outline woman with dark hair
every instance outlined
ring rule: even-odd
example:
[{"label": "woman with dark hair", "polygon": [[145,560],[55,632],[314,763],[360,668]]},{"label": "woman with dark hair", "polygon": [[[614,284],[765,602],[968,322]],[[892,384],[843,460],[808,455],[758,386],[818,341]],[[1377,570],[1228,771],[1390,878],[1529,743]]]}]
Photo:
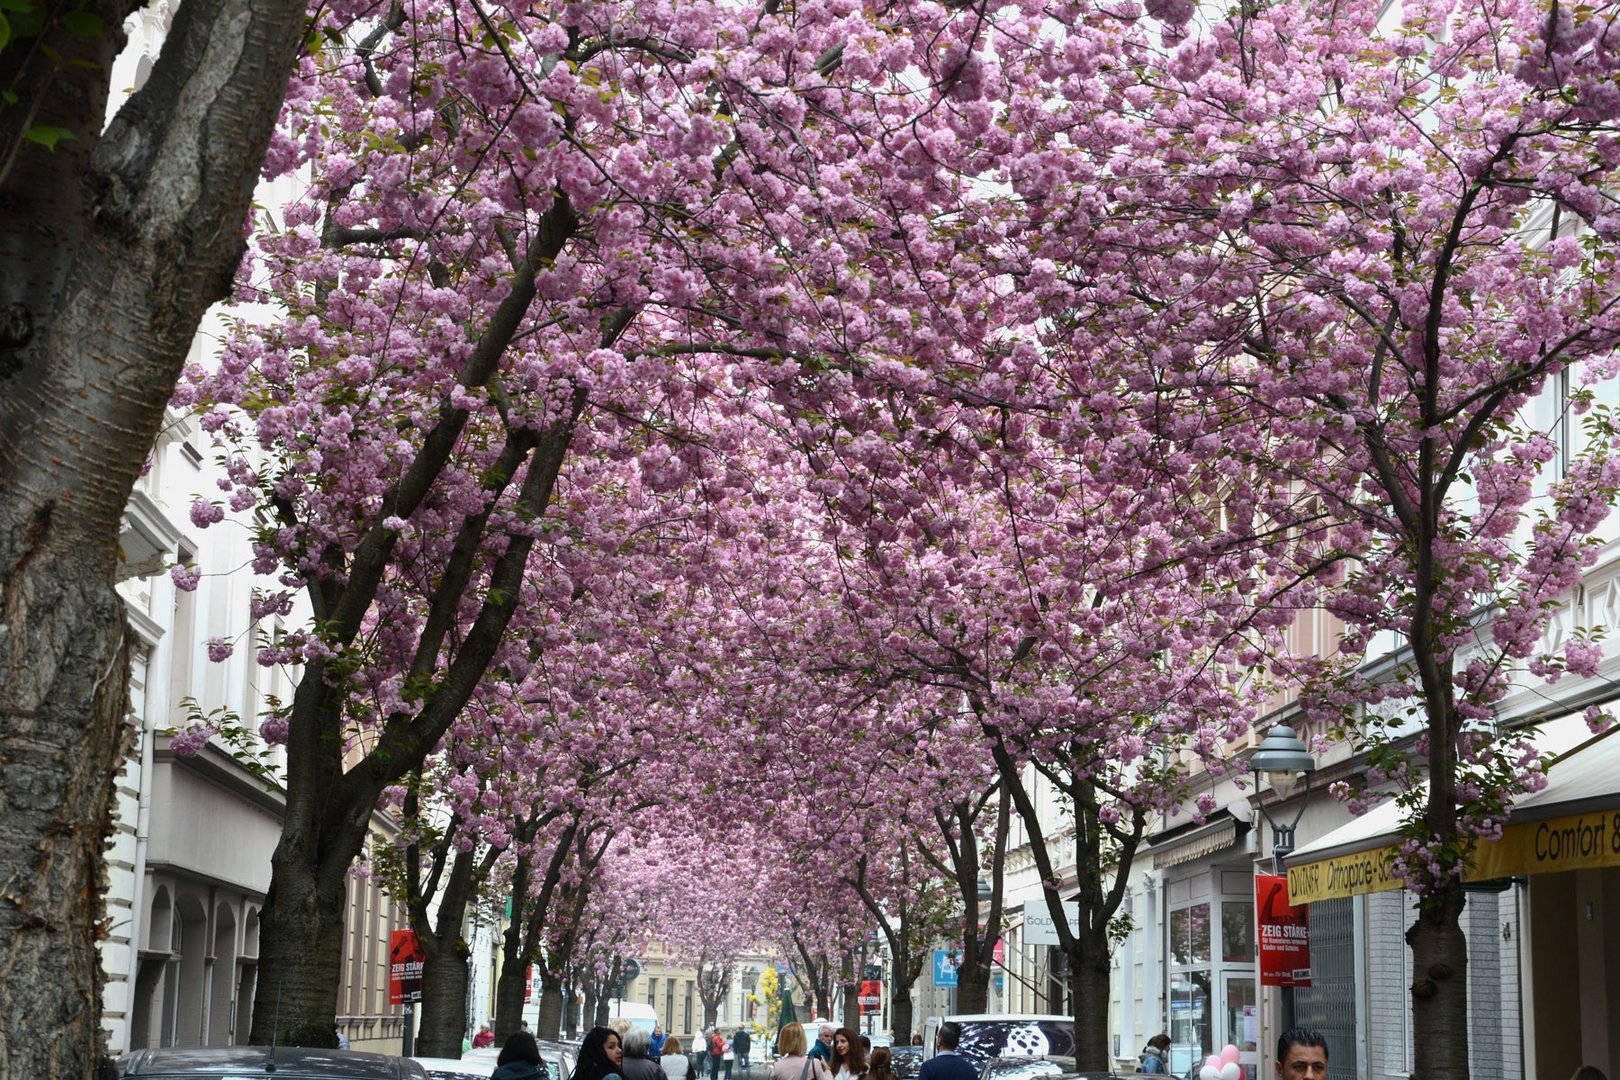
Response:
[{"label": "woman with dark hair", "polygon": [[518,1031],[511,1035],[504,1044],[497,1060],[497,1067],[492,1076],[492,1080],[545,1080],[547,1073],[534,1036],[528,1031]]},{"label": "woman with dark hair", "polygon": [[828,1065],[834,1075],[834,1080],[861,1080],[867,1072],[867,1064],[864,1049],[858,1034],[848,1028],[838,1028],[834,1034],[832,1054]]},{"label": "woman with dark hair", "polygon": [[623,1052],[619,1034],[610,1027],[596,1026],[583,1038],[573,1073],[574,1080],[623,1080],[621,1072]]},{"label": "woman with dark hair", "polygon": [[1168,1072],[1168,1051],[1172,1040],[1167,1034],[1161,1033],[1150,1038],[1139,1056],[1139,1072],[1147,1074],[1164,1074]]},{"label": "woman with dark hair", "polygon": [[892,1068],[892,1052],[889,1047],[881,1046],[873,1049],[868,1065],[867,1080],[896,1080]]}]

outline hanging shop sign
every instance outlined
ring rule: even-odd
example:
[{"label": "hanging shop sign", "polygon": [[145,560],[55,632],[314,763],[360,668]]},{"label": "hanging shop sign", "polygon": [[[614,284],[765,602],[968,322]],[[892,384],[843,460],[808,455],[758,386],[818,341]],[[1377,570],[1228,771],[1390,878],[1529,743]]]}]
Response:
[{"label": "hanging shop sign", "polygon": [[1258,953],[1261,984],[1265,986],[1294,987],[1309,987],[1311,983],[1308,906],[1289,904],[1289,879],[1283,875],[1262,874],[1256,877],[1255,908],[1258,926]]},{"label": "hanging shop sign", "polygon": [[[1500,839],[1479,841],[1475,847],[1472,866],[1463,879],[1474,881],[1566,871],[1620,866],[1620,811],[1607,810],[1506,826]],[[1295,905],[1321,900],[1398,889],[1404,884],[1389,870],[1400,848],[1393,843],[1369,850],[1305,863],[1287,870],[1288,898]]]}]

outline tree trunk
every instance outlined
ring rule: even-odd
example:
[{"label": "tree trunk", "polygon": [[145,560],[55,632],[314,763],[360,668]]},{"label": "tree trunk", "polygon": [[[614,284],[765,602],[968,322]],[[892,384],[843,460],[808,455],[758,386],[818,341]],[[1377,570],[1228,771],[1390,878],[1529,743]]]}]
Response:
[{"label": "tree trunk", "polygon": [[[281,1044],[315,1047],[336,1047],[336,988],[339,984],[344,951],[345,874],[320,884],[312,873],[288,873],[282,865],[290,840],[285,834],[273,859],[272,883],[260,916],[260,950],[254,1020],[249,1042],[265,1046],[274,1035]],[[273,1021],[261,1031],[259,1016],[268,1015]],[[303,869],[294,858],[294,870]]]},{"label": "tree trunk", "polygon": [[[128,664],[123,605],[115,593],[121,516],[201,317],[226,292],[243,247],[242,225],[306,16],[302,5],[252,5],[243,0],[180,4],[151,76],[103,128],[113,59],[124,43],[125,0],[87,0],[74,7],[99,18],[103,32],[81,37],[52,17],[40,39],[17,37],[0,53],[0,83],[17,97],[0,112],[0,373],[0,755],[5,777],[0,800],[0,1076],[89,1077],[104,1055],[98,939],[102,936],[103,854],[116,769],[125,750]],[[60,126],[73,134],[53,151],[22,141],[25,124]]]},{"label": "tree trunk", "polygon": [[610,999],[605,995],[598,995],[593,1017],[593,1026],[604,1027],[608,1025],[611,1019],[610,1010]]},{"label": "tree trunk", "polygon": [[598,1019],[599,1009],[599,996],[595,989],[593,984],[588,984],[584,994],[582,1013],[583,1017],[587,1019],[591,1026],[599,1026],[604,1022]]},{"label": "tree trunk", "polygon": [[426,1057],[459,1058],[466,1029],[467,994],[470,981],[469,953],[464,946],[459,948],[453,943],[447,948],[424,941],[427,956],[422,975],[423,998],[419,1006],[420,1026],[416,1041],[415,1055]]},{"label": "tree trunk", "polygon": [[712,1028],[716,1025],[718,1017],[718,1002],[705,999],[703,1013],[703,1025],[706,1030]]},{"label": "tree trunk", "polygon": [[846,953],[843,958],[840,972],[843,1003],[842,1018],[842,1026],[859,1033],[861,1017],[859,1001],[859,987],[854,958],[851,954]]},{"label": "tree trunk", "polygon": [[[497,981],[496,996],[495,1032],[498,1043],[504,1045],[505,1040],[521,1028],[525,989],[528,982],[527,963],[521,960],[514,960],[509,953]],[[515,933],[517,928],[511,928],[508,933]]]},{"label": "tree trunk", "polygon": [[1413,978],[1411,993],[1414,1030],[1426,1034],[1414,1041],[1415,1065],[1413,1080],[1469,1080],[1469,1064],[1466,941],[1459,922],[1466,900],[1461,882],[1453,879],[1441,892],[1422,903],[1416,922],[1407,930],[1406,939],[1411,950]]},{"label": "tree trunk", "polygon": [[1112,1050],[1108,1024],[1111,987],[1111,970],[1106,921],[1090,926],[1083,926],[1075,941],[1075,948],[1069,953],[1070,979],[1075,1014],[1074,1023],[1076,1070],[1083,1072],[1113,1073]]},{"label": "tree trunk", "polygon": [[891,1023],[891,1035],[896,1046],[910,1045],[913,1032],[913,1005],[910,985],[902,988],[897,985],[892,988],[890,1009]]},{"label": "tree trunk", "polygon": [[537,1038],[556,1041],[561,1035],[564,1002],[559,979],[549,972],[545,974],[539,1002],[539,1010],[536,1032]]},{"label": "tree trunk", "polygon": [[991,973],[988,965],[963,963],[958,969],[958,984],[956,996],[956,1012],[960,1014],[982,1014],[988,1010],[988,992]]},{"label": "tree trunk", "polygon": [[564,987],[564,1025],[569,1039],[576,1039],[581,1035],[579,1030],[581,1018],[579,997],[574,987]]}]

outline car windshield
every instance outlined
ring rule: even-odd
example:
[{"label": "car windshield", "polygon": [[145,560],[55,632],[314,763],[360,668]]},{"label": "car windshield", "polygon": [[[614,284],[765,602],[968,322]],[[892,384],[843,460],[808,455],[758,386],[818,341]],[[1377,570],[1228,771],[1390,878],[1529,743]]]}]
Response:
[{"label": "car windshield", "polygon": [[1062,1020],[1009,1020],[1005,1021],[970,1021],[962,1023],[962,1033],[957,1052],[968,1059],[981,1063],[991,1058],[1007,1056],[1042,1057],[1055,1055],[1072,1056],[1074,1052],[1073,1022]]}]

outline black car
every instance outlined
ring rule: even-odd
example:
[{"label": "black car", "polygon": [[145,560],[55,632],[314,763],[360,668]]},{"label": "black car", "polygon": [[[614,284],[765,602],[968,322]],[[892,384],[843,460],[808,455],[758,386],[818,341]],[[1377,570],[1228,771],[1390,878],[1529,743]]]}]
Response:
[{"label": "black car", "polygon": [[118,1077],[141,1077],[156,1080],[337,1080],[426,1080],[426,1072],[414,1061],[396,1056],[353,1051],[296,1047],[231,1046],[225,1047],[170,1048],[138,1050],[118,1060]]},{"label": "black car", "polygon": [[891,1068],[896,1080],[915,1080],[923,1061],[922,1046],[898,1046],[890,1047],[892,1058]]}]

